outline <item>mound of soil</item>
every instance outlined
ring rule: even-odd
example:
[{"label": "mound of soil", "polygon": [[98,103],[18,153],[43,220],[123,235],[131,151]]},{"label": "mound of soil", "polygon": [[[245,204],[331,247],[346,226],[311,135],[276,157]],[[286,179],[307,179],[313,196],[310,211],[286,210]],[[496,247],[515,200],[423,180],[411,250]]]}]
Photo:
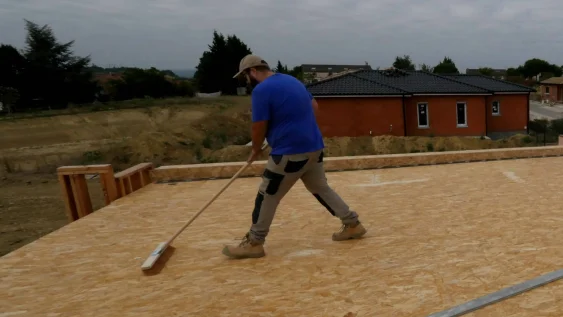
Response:
[{"label": "mound of soil", "polygon": [[233,160],[244,161],[250,153],[250,148],[244,146],[238,147],[250,141],[249,133],[250,113],[242,112],[230,113],[225,113],[208,116],[195,120],[188,125],[182,127],[177,125],[172,127],[160,126],[158,131],[149,131],[140,133],[136,136],[122,142],[110,150],[104,152],[103,160],[111,163],[120,169],[125,168],[137,163],[150,161],[158,165],[208,163]]}]

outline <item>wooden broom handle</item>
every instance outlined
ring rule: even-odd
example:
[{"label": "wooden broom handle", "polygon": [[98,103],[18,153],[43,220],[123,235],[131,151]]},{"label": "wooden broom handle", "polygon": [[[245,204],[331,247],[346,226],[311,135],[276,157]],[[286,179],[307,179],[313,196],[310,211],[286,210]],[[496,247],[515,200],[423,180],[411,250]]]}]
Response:
[{"label": "wooden broom handle", "polygon": [[[184,230],[214,201],[230,186],[233,181],[237,179],[242,172],[249,166],[253,163],[251,162],[247,162],[235,175],[234,174],[227,184],[224,185],[222,189],[213,196],[195,215],[183,226],[167,241],[167,246]],[[267,144],[266,144],[261,147],[262,152],[267,146]]]}]

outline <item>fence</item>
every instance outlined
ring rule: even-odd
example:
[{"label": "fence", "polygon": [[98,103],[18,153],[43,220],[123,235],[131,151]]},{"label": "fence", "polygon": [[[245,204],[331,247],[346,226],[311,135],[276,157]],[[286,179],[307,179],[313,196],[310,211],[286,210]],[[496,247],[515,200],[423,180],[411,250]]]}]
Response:
[{"label": "fence", "polygon": [[59,182],[61,186],[65,209],[69,222],[72,222],[88,215],[93,212],[92,204],[86,180],[86,175],[95,175],[99,176],[100,181],[106,205],[110,204],[114,201],[131,193],[153,182],[149,173],[153,168],[153,163],[141,163],[121,172],[114,174],[113,167],[109,164],[93,165],[69,166],[59,167],[57,171]]}]

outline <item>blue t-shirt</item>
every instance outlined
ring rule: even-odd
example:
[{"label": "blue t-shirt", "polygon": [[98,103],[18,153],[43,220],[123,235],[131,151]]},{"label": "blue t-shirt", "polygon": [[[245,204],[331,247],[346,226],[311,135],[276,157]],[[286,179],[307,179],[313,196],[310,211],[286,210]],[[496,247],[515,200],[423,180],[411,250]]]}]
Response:
[{"label": "blue t-shirt", "polygon": [[280,155],[298,154],[316,151],[325,148],[321,132],[317,124],[312,106],[312,96],[301,82],[292,76],[284,74],[276,73],[257,85],[252,92],[252,118],[253,122],[268,120],[268,129],[266,138],[272,149],[271,154]]}]

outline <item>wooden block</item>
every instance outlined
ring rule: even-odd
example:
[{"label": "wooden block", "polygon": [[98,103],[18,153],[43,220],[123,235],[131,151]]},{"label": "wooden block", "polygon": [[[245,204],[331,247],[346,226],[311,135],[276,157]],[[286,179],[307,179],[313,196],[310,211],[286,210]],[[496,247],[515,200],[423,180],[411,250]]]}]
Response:
[{"label": "wooden block", "polygon": [[105,174],[100,174],[100,180],[104,194],[106,205],[108,205],[112,202],[119,198],[119,195],[115,180],[113,174],[114,173],[103,173]]},{"label": "wooden block", "polygon": [[129,176],[130,182],[130,184],[132,191],[135,191],[143,187],[142,178],[142,174],[143,173],[139,172]]},{"label": "wooden block", "polygon": [[125,181],[127,186],[127,190],[128,194],[132,193],[134,191],[131,179],[131,177],[129,176],[125,178]]},{"label": "wooden block", "polygon": [[123,187],[123,184],[122,179],[115,179],[116,186],[118,193],[118,197],[122,197],[125,196],[125,191]]},{"label": "wooden block", "polygon": [[140,174],[141,178],[141,182],[143,187],[151,183],[152,183],[151,174],[150,175],[150,170],[152,170],[152,167],[151,169],[147,169],[143,170]]},{"label": "wooden block", "polygon": [[119,181],[119,185],[122,197],[127,195],[131,193],[129,184],[130,184],[129,178],[119,178],[118,181]]},{"label": "wooden block", "polygon": [[58,177],[61,188],[64,204],[65,202],[65,209],[67,217],[69,222],[73,222],[79,218],[78,214],[75,200],[70,179],[70,177],[66,175],[59,175]]},{"label": "wooden block", "polygon": [[71,175],[70,178],[72,186],[72,192],[73,192],[77,208],[78,216],[81,218],[86,216],[92,212],[92,206],[85,177],[84,175]]}]

